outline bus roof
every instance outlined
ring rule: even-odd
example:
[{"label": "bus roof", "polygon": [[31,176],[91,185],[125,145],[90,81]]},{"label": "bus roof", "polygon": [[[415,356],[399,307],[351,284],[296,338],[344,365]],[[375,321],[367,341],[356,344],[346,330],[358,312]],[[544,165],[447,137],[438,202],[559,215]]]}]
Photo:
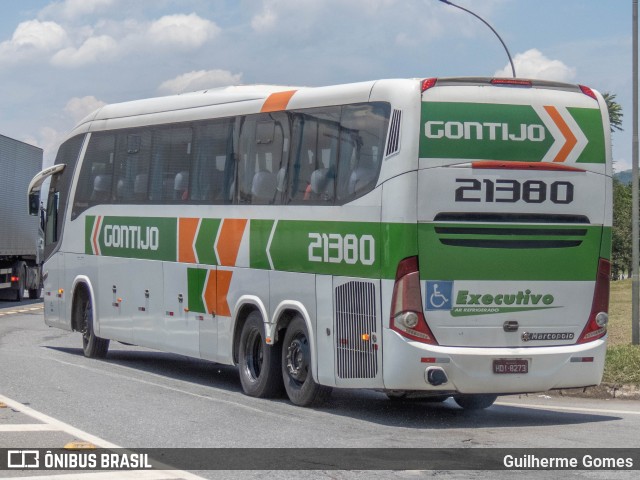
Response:
[{"label": "bus roof", "polygon": [[274,94],[290,92],[296,94],[296,99],[303,100],[307,107],[315,103],[322,106],[322,100],[328,97],[348,97],[348,101],[353,101],[353,97],[359,98],[363,101],[367,101],[374,81],[359,83],[321,87],[303,87],[272,85],[243,85],[222,87],[175,95],[150,98],[106,105],[93,112],[78,123],[76,129],[86,123],[129,117],[154,114],[205,107],[253,102],[257,102],[258,108],[254,113],[259,112],[265,101]]}]

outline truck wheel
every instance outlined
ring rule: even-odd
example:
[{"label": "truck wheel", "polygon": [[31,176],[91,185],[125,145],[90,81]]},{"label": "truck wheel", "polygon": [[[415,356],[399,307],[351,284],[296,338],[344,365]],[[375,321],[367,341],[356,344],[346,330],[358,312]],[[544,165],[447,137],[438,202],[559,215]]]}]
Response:
[{"label": "truck wheel", "polygon": [[261,398],[268,398],[276,396],[282,391],[282,380],[280,376],[280,344],[270,346],[265,343],[263,319],[259,311],[252,311],[248,316],[241,333],[239,348],[239,370],[241,383],[244,393],[250,396]]},{"label": "truck wheel", "polygon": [[100,338],[95,335],[93,328],[93,309],[91,300],[89,296],[86,292],[81,292],[78,301],[77,315],[79,313],[80,326],[83,339],[83,352],[86,357],[93,358],[104,358],[108,352],[109,344],[109,340]]},{"label": "truck wheel", "polygon": [[19,262],[17,270],[19,279],[18,282],[18,287],[16,292],[15,299],[17,302],[21,302],[23,300],[24,296],[26,270],[23,263]]},{"label": "truck wheel", "polygon": [[29,289],[28,292],[29,299],[39,299],[41,295],[41,291],[38,287],[38,289]]},{"label": "truck wheel", "polygon": [[282,349],[282,375],[287,394],[291,402],[296,405],[305,407],[318,406],[325,402],[331,394],[332,388],[319,385],[314,381],[311,370],[311,352],[306,325],[302,317],[298,315],[290,323],[285,334]]},{"label": "truck wheel", "polygon": [[24,297],[24,281],[22,275],[19,278],[18,284],[18,288],[16,292],[15,300],[18,302],[22,301]]}]

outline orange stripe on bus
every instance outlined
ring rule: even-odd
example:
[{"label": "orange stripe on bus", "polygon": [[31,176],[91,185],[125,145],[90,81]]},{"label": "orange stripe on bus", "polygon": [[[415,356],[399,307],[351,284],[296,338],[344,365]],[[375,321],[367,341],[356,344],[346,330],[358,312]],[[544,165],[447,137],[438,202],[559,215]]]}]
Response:
[{"label": "orange stripe on bus", "polygon": [[292,90],[288,91],[278,92],[269,95],[265,101],[262,107],[261,112],[268,112],[281,111],[286,109],[288,104],[290,100],[297,90]]},{"label": "orange stripe on bus", "polygon": [[200,219],[196,218],[179,218],[178,258],[179,262],[188,263],[197,263],[193,245]]},{"label": "orange stripe on bus", "polygon": [[577,139],[569,127],[555,107],[551,106],[544,106],[544,108],[558,127],[565,138],[565,143],[552,162],[564,162],[577,143]]},{"label": "orange stripe on bus", "polygon": [[94,254],[96,255],[100,255],[100,251],[99,247],[98,238],[100,230],[100,225],[102,218],[101,216],[97,216],[94,225],[93,244]]},{"label": "orange stripe on bus", "polygon": [[227,301],[227,298],[233,273],[232,271],[218,269],[216,272],[217,280],[217,303],[216,314],[223,316],[231,316],[230,308]]},{"label": "orange stripe on bus", "polygon": [[219,260],[221,265],[228,266],[235,266],[240,246],[247,222],[247,219],[225,219],[222,224],[218,239],[217,250]]}]

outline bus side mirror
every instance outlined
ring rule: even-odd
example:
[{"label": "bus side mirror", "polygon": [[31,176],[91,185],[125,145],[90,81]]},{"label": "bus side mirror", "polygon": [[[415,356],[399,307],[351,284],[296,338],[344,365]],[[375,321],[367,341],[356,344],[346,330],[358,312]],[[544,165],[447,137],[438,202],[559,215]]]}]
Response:
[{"label": "bus side mirror", "polygon": [[38,216],[40,212],[40,193],[38,192],[33,192],[35,193],[30,193],[28,197],[29,201],[29,214],[33,216]]}]

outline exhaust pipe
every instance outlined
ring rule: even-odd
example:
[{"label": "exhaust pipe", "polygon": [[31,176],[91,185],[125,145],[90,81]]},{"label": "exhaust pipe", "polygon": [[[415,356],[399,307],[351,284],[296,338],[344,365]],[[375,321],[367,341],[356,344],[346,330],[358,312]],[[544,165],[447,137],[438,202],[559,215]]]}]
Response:
[{"label": "exhaust pipe", "polygon": [[431,386],[437,386],[448,383],[448,378],[445,372],[441,367],[436,367],[432,366],[425,369],[425,379]]}]

